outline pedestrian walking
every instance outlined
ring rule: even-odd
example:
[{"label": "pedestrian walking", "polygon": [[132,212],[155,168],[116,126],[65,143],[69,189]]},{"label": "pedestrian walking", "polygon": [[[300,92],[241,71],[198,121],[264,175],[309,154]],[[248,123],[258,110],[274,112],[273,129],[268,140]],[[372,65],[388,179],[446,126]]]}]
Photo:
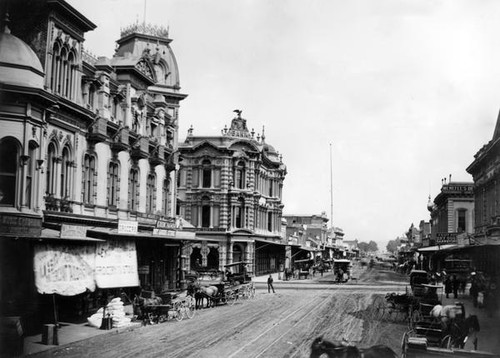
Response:
[{"label": "pedestrian walking", "polygon": [[452,282],[449,276],[446,276],[445,283],[445,290],[446,298],[449,298],[449,295],[452,291]]},{"label": "pedestrian walking", "polygon": [[271,274],[270,274],[267,280],[268,290],[268,294],[269,292],[270,294],[271,288],[274,294],[275,292],[273,285],[273,279]]},{"label": "pedestrian walking", "polygon": [[456,299],[458,298],[458,294],[459,282],[456,275],[453,275],[452,286],[453,284],[453,290],[454,298]]}]

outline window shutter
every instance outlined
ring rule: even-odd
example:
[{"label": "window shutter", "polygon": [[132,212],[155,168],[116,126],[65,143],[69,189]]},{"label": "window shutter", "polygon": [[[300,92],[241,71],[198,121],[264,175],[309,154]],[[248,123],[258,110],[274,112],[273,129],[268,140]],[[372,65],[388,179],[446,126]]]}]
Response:
[{"label": "window shutter", "polygon": [[214,169],[214,187],[219,188],[221,187],[221,170],[219,169]]},{"label": "window shutter", "polygon": [[216,228],[220,227],[220,209],[218,205],[214,205],[212,208],[213,212],[212,211],[213,217],[212,227]]},{"label": "window shutter", "polygon": [[199,187],[199,172],[198,168],[193,168],[192,171],[192,187],[196,188]]},{"label": "window shutter", "polygon": [[198,207],[194,204],[193,203],[191,210],[191,222],[196,228],[198,225]]}]

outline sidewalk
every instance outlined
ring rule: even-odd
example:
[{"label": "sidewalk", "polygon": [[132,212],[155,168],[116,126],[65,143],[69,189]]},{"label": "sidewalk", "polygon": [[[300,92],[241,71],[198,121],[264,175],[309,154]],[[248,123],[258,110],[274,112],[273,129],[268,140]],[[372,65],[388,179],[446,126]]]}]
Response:
[{"label": "sidewalk", "polygon": [[[443,293],[442,302],[443,305],[452,305],[459,301],[464,304],[466,316],[472,315],[476,315],[478,318],[480,326],[480,331],[477,335],[478,339],[478,350],[493,353],[500,357],[500,312],[498,308],[495,313],[485,308],[478,308],[473,306],[472,298],[468,294],[464,295],[459,295],[459,297],[455,299],[452,294],[447,298]],[[467,342],[465,349],[468,350],[473,350],[472,342]]]},{"label": "sidewalk", "polygon": [[64,346],[79,341],[85,340],[97,336],[105,334],[114,334],[135,329],[142,326],[142,322],[132,322],[129,326],[107,330],[102,330],[91,326],[86,323],[77,324],[65,323],[61,323],[57,333],[59,345],[46,345],[42,343],[42,333],[34,336],[29,336],[24,338],[24,356],[36,354],[37,353],[54,349],[59,349]]}]

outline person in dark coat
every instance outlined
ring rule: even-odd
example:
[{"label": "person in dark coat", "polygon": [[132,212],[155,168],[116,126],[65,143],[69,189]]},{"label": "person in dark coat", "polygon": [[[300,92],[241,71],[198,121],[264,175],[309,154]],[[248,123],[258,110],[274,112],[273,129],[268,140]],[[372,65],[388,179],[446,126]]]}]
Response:
[{"label": "person in dark coat", "polygon": [[449,295],[452,291],[452,282],[450,277],[448,276],[447,275],[444,283],[445,287],[445,290],[446,298],[449,298]]},{"label": "person in dark coat", "polygon": [[458,293],[459,285],[460,285],[459,281],[456,276],[457,275],[453,275],[452,286],[453,284],[453,292],[455,300],[457,297],[458,299]]},{"label": "person in dark coat", "polygon": [[270,293],[271,288],[274,294],[275,292],[273,285],[273,279],[271,274],[270,274],[267,280],[268,289],[268,293]]}]

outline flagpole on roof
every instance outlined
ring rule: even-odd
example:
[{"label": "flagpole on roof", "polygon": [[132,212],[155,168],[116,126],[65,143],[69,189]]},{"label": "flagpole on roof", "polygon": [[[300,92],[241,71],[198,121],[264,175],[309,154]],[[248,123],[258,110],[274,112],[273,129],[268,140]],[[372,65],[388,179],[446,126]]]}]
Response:
[{"label": "flagpole on roof", "polygon": [[332,159],[332,145],[330,142],[330,190],[331,208],[330,223],[330,227],[333,228],[333,178]]}]

